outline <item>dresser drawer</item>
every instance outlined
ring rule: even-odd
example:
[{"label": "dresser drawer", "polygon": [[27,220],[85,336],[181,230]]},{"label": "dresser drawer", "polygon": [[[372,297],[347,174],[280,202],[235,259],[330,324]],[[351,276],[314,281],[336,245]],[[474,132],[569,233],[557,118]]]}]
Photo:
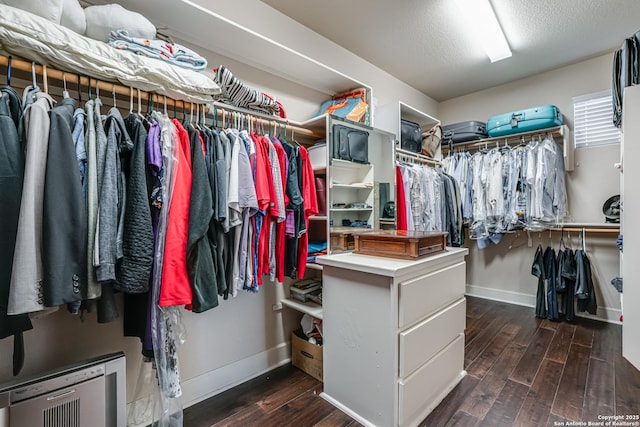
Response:
[{"label": "dresser drawer", "polygon": [[399,426],[416,424],[426,417],[441,401],[460,380],[464,373],[463,369],[464,357],[464,335],[460,333],[458,337],[433,358],[404,380],[400,380],[398,384],[399,388]]},{"label": "dresser drawer", "polygon": [[410,325],[463,296],[465,291],[465,263],[464,261],[434,272],[400,283],[399,290],[399,327]]},{"label": "dresser drawer", "polygon": [[399,333],[399,377],[404,378],[436,354],[456,338],[464,331],[466,320],[466,300],[463,298],[407,330]]}]

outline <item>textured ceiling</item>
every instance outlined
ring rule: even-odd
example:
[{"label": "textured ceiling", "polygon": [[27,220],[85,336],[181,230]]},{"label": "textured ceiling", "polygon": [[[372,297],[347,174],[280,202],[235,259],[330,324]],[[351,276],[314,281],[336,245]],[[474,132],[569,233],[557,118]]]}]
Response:
[{"label": "textured ceiling", "polygon": [[640,29],[640,0],[491,0],[513,53],[511,58],[492,64],[458,14],[456,3],[451,0],[261,0],[265,3],[386,71],[438,101],[446,100],[614,51],[624,39]]}]

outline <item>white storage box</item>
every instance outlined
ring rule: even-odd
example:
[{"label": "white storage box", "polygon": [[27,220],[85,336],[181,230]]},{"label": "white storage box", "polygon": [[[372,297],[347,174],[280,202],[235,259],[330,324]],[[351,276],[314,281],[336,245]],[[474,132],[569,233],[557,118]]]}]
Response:
[{"label": "white storage box", "polygon": [[308,148],[308,153],[311,164],[314,171],[322,169],[326,169],[327,165],[327,146],[325,142],[319,142]]}]

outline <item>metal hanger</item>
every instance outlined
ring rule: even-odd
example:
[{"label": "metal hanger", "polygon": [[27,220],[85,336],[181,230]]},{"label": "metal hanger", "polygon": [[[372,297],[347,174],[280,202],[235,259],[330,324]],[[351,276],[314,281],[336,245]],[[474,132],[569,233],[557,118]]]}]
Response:
[{"label": "metal hanger", "polygon": [[117,108],[116,93],[115,88],[115,84],[112,84],[112,88],[113,104],[114,108]]}]

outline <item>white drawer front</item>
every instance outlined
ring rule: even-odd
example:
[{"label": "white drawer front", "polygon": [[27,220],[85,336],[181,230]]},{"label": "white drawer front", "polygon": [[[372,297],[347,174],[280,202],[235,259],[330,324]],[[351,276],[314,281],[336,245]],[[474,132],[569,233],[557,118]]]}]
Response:
[{"label": "white drawer front", "polygon": [[465,263],[464,261],[435,272],[400,283],[399,290],[399,327],[403,327],[421,319],[464,295],[465,287]]},{"label": "white drawer front", "polygon": [[404,378],[440,351],[460,334],[464,332],[466,320],[466,300],[463,298],[446,308],[405,331],[399,333],[399,377]]},{"label": "white drawer front", "polygon": [[406,379],[399,381],[399,425],[403,426],[416,424],[426,417],[459,381],[463,375],[464,351],[464,335],[462,334],[438,354]]}]

